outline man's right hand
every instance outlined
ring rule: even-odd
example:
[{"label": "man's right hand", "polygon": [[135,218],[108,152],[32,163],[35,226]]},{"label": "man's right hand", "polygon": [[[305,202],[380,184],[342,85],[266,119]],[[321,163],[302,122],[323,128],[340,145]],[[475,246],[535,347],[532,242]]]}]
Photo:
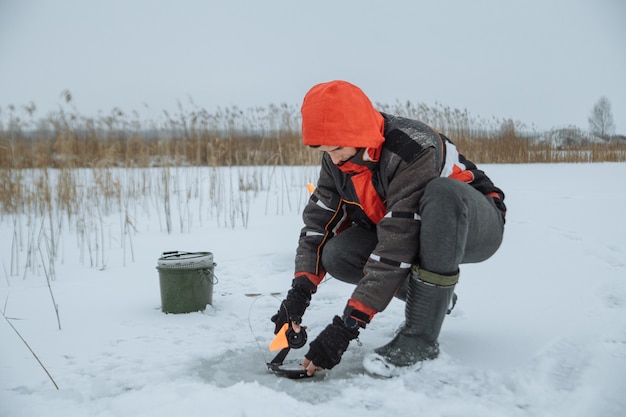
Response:
[{"label": "man's right hand", "polygon": [[291,289],[288,291],[287,296],[282,302],[277,313],[271,317],[271,321],[275,324],[274,334],[278,333],[285,323],[292,322],[296,324],[300,324],[304,313],[310,302],[312,291],[311,287],[294,282]]}]

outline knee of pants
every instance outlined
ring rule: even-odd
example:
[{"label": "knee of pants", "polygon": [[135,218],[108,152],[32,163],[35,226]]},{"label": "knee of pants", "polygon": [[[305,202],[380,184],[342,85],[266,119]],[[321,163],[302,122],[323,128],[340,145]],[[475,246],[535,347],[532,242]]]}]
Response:
[{"label": "knee of pants", "polygon": [[366,259],[358,259],[352,254],[346,252],[341,244],[336,244],[332,238],[324,247],[321,258],[322,264],[326,272],[335,278],[341,281],[353,284],[357,284],[363,276],[363,269]]},{"label": "knee of pants", "polygon": [[432,180],[426,185],[423,197],[420,202],[421,211],[430,204],[433,204],[448,208],[448,209],[463,203],[463,188],[468,185],[458,180],[444,177],[440,177]]},{"label": "knee of pants", "polygon": [[321,262],[326,272],[334,276],[333,271],[336,270],[336,264],[339,260],[336,255],[336,251],[334,248],[334,243],[332,238],[325,245],[322,252],[321,257]]},{"label": "knee of pants", "polygon": [[354,284],[358,283],[358,282],[362,276],[356,276],[353,270],[339,251],[333,249],[329,242],[322,253],[321,261],[326,272],[338,280]]},{"label": "knee of pants", "polygon": [[455,179],[441,178],[429,182],[420,205],[422,217],[422,227],[420,233],[420,251],[419,260],[422,268],[445,275],[453,273],[458,270],[459,263],[477,262],[488,258],[500,244],[502,235],[502,223],[500,214],[491,200],[469,185]]}]

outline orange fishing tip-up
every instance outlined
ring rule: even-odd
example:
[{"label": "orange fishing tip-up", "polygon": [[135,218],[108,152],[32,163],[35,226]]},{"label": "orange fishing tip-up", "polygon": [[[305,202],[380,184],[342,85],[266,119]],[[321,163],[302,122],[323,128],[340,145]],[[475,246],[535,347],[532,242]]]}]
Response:
[{"label": "orange fishing tip-up", "polygon": [[269,346],[270,351],[275,351],[280,349],[280,351],[267,365],[269,370],[280,376],[284,376],[291,379],[300,379],[309,377],[306,371],[299,367],[291,368],[285,365],[284,362],[287,355],[292,348],[298,349],[304,346],[307,340],[307,335],[305,327],[300,327],[300,331],[296,332],[290,324],[285,323],[277,333],[275,337],[272,341]]}]

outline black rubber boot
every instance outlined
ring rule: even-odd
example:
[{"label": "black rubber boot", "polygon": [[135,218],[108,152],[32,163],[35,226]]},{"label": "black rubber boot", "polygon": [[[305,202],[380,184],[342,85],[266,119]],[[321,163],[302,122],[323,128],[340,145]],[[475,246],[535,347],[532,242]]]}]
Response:
[{"label": "black rubber boot", "polygon": [[[409,278],[407,278],[407,279],[395,296],[398,299],[406,303],[406,299],[408,290],[408,286]],[[453,293],[447,312],[447,314],[451,314],[457,303],[458,299],[457,293]]]},{"label": "black rubber boot", "polygon": [[376,349],[375,352],[380,355],[389,363],[396,366],[409,366],[421,361],[436,358],[439,353],[438,338],[445,316],[448,311],[458,276],[444,276],[420,270],[411,273],[409,277],[405,311],[405,323],[393,339],[387,344]]}]

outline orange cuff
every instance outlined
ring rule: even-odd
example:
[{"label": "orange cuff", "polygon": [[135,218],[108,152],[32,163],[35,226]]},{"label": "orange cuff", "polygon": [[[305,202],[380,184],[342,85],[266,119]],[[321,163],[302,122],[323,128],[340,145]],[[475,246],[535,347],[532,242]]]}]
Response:
[{"label": "orange cuff", "polygon": [[294,278],[296,278],[302,276],[306,277],[307,279],[313,283],[316,287],[320,284],[323,279],[325,275],[325,273],[320,276],[311,273],[305,272],[297,272],[294,274]]},{"label": "orange cuff", "polygon": [[353,298],[352,298],[348,300],[348,306],[355,310],[357,310],[361,312],[366,314],[369,318],[370,322],[373,317],[378,311],[368,306]]}]

